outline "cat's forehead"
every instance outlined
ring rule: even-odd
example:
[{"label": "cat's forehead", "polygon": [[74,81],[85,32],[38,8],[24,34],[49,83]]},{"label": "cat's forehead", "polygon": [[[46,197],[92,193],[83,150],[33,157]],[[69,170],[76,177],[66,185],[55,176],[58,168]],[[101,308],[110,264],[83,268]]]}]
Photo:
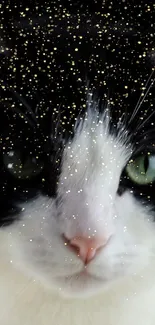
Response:
[{"label": "cat's forehead", "polygon": [[66,145],[63,154],[61,176],[65,183],[72,183],[74,187],[78,183],[85,183],[93,181],[94,185],[104,177],[104,181],[112,179],[117,174],[119,176],[122,170],[132,153],[132,147],[128,140],[128,134],[125,129],[119,129],[119,124],[117,135],[111,133],[110,126],[110,121],[109,110],[105,110],[103,114],[100,114],[96,111],[95,113],[92,108],[86,115],[84,119],[79,122],[77,128],[75,125],[74,136]]}]

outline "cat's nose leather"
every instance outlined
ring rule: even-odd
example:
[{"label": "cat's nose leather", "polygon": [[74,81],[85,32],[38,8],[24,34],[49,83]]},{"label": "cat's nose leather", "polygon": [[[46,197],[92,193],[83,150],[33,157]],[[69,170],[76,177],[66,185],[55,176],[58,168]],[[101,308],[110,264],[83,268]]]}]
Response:
[{"label": "cat's nose leather", "polygon": [[80,236],[78,236],[68,240],[67,239],[67,244],[80,258],[85,264],[87,264],[96,256],[97,252],[107,244],[108,240],[104,238],[100,238],[96,237],[92,238]]}]

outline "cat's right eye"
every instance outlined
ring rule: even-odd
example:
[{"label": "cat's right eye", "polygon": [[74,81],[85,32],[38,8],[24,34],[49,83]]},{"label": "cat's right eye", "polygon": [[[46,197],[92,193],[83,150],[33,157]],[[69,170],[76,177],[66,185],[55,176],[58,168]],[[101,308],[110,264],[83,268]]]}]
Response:
[{"label": "cat's right eye", "polygon": [[140,185],[144,185],[152,183],[154,180],[155,182],[155,155],[152,155],[148,154],[146,155],[142,155],[133,160],[130,160],[126,168],[126,172],[127,172],[129,178],[136,183]]},{"label": "cat's right eye", "polygon": [[37,157],[30,155],[23,158],[23,157],[19,150],[11,150],[4,153],[3,154],[3,161],[6,169],[15,177],[19,179],[29,179],[37,175],[42,172],[43,167],[43,163],[39,161],[38,157]]}]

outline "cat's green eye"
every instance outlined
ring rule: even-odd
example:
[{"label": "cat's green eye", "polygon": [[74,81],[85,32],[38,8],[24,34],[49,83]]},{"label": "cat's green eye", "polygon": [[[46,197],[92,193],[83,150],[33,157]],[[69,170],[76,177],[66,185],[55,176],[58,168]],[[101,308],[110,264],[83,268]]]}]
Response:
[{"label": "cat's green eye", "polygon": [[27,157],[23,160],[19,151],[17,151],[11,150],[3,154],[3,159],[5,167],[14,177],[21,179],[29,179],[39,174],[41,171],[43,167],[43,164],[35,157],[29,156]]},{"label": "cat's green eye", "polygon": [[153,183],[151,182],[155,181],[155,155],[147,155],[143,156],[140,156],[134,160],[130,160],[126,168],[126,171],[130,179],[136,183],[139,184],[143,185]]}]

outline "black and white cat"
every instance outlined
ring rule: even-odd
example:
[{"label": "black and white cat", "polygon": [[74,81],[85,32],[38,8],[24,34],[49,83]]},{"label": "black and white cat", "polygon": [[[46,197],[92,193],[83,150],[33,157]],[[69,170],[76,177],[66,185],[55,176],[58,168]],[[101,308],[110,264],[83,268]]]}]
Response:
[{"label": "black and white cat", "polygon": [[21,4],[20,10],[15,4],[2,5],[2,18],[9,17],[3,24],[1,49],[0,155],[0,324],[7,325],[83,325],[117,325],[154,325],[155,319],[155,175],[155,157],[154,70],[152,60],[152,36],[153,4],[148,6],[142,1],[128,4],[124,1],[120,1],[119,6],[109,1],[103,3],[61,2],[51,4],[46,2],[43,7],[37,0],[35,6],[31,3]]}]

